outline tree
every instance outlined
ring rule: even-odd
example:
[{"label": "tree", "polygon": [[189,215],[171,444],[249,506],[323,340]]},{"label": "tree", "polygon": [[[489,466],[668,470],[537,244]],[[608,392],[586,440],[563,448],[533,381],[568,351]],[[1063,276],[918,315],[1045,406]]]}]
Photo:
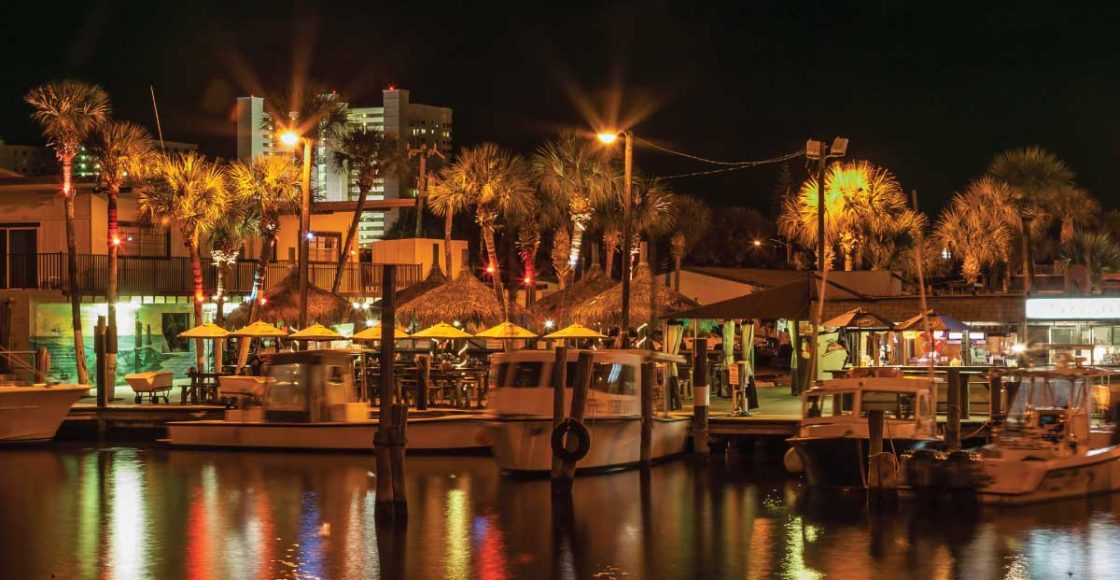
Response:
[{"label": "tree", "polygon": [[[674,196],[668,189],[664,182],[656,178],[641,176],[636,176],[632,185],[631,215],[632,225],[632,237],[630,247],[631,261],[640,254],[640,240],[643,233],[651,243],[655,237],[671,231],[676,219],[674,212]],[[631,275],[635,271],[632,266]]]},{"label": "tree", "polygon": [[1083,264],[1089,272],[1093,284],[1099,284],[1102,275],[1107,272],[1114,272],[1120,270],[1120,246],[1111,235],[1103,231],[1088,232],[1084,231],[1078,231],[1062,246],[1062,259],[1067,265],[1071,263]]},{"label": "tree", "polygon": [[[190,257],[193,279],[193,300],[196,325],[203,323],[202,305],[205,299],[201,266],[200,235],[207,227],[221,219],[228,206],[228,195],[224,173],[219,165],[194,152],[169,156],[160,156],[154,168],[153,177],[147,186],[141,190],[138,198],[139,212],[151,221],[168,226],[173,224],[179,229]],[[204,368],[202,345],[200,339],[196,344],[196,363],[199,370]]]},{"label": "tree", "polygon": [[1083,189],[1071,185],[1052,190],[1040,203],[1045,212],[1060,223],[1059,240],[1062,245],[1066,245],[1072,241],[1077,230],[1095,222],[1100,214],[1101,209],[1100,204],[1093,196]]},{"label": "tree", "polygon": [[675,217],[672,234],[670,240],[670,248],[674,271],[674,290],[680,291],[681,269],[683,258],[699,241],[711,223],[711,209],[700,199],[685,195],[678,195],[673,198],[673,213]]},{"label": "tree", "polygon": [[[761,249],[767,246],[764,241],[774,236],[774,220],[764,216],[756,208],[730,207],[712,211],[711,225],[701,236],[696,245],[689,254],[691,262],[699,265],[733,267],[764,266],[768,264],[769,253]],[[756,247],[753,243],[756,239],[763,243]]]},{"label": "tree", "polygon": [[451,247],[454,216],[465,211],[471,205],[471,194],[468,190],[462,174],[450,171],[449,168],[443,168],[433,181],[429,193],[429,206],[433,213],[444,218],[444,236],[445,270],[450,280],[456,275],[451,271],[452,259],[452,251]]},{"label": "tree", "polygon": [[[970,283],[976,283],[985,268],[1002,265],[1008,275],[1016,233],[1022,226],[1017,212],[1010,202],[1010,193],[1007,184],[989,177],[985,177],[971,183],[964,192],[955,194],[948,206],[942,213],[934,230],[934,237],[941,246],[951,251],[953,256],[961,262],[961,274]],[[1005,291],[1010,284],[1005,275]]]},{"label": "tree", "polygon": [[98,86],[72,80],[63,80],[42,85],[31,90],[23,99],[35,109],[31,116],[40,126],[49,146],[53,148],[62,168],[62,185],[68,253],[68,274],[74,342],[76,370],[79,384],[89,384],[82,334],[80,305],[81,295],[78,276],[76,240],[74,221],[74,196],[72,180],[72,161],[79,151],[79,147],[95,128],[107,120],[111,111],[108,94]]},{"label": "tree", "polygon": [[256,206],[253,211],[258,220],[257,228],[262,238],[251,294],[250,322],[255,322],[259,316],[259,296],[263,290],[264,278],[268,263],[272,260],[272,252],[279,226],[279,215],[282,210],[298,208],[300,199],[300,178],[299,169],[290,157],[281,155],[260,156],[250,162],[237,161],[231,164],[228,171],[231,191],[240,198],[253,200]]},{"label": "tree", "polygon": [[[567,219],[557,225],[558,229],[571,227],[568,267],[578,263],[581,254],[582,240],[596,208],[612,201],[617,194],[617,172],[612,165],[607,150],[594,145],[590,140],[572,133],[565,133],[556,140],[543,144],[532,157],[530,162],[533,178],[544,195],[566,210]],[[565,286],[565,280],[560,280],[561,287]]]},{"label": "tree", "polygon": [[228,203],[224,211],[215,221],[204,224],[209,240],[211,261],[216,271],[215,298],[217,307],[216,322],[220,327],[224,322],[225,278],[226,269],[237,261],[242,247],[245,242],[261,233],[261,224],[258,201],[234,189],[230,189],[228,197]]},{"label": "tree", "polygon": [[475,209],[475,221],[480,226],[488,259],[487,272],[491,274],[495,289],[503,305],[504,313],[508,317],[508,301],[501,279],[495,241],[495,233],[500,226],[499,222],[503,217],[508,221],[515,221],[520,216],[532,212],[536,206],[527,165],[523,159],[489,142],[475,147],[464,149],[449,169],[452,181],[457,183],[468,196],[469,205]]},{"label": "tree", "polygon": [[92,135],[90,152],[98,167],[98,184],[107,193],[107,228],[108,276],[106,294],[108,320],[105,363],[107,376],[116,377],[116,361],[117,327],[116,304],[118,300],[118,258],[122,240],[120,232],[118,214],[118,200],[121,189],[127,182],[138,182],[155,156],[151,138],[147,131],[138,125],[123,121],[105,121]]},{"label": "tree", "polygon": [[[269,118],[262,129],[269,130],[291,129],[308,141],[311,149],[312,167],[317,168],[325,165],[326,159],[320,159],[321,154],[335,147],[336,142],[345,130],[348,118],[348,109],[346,101],[340,94],[330,91],[320,83],[308,82],[294,89],[272,96],[265,100]],[[320,141],[327,145],[322,148],[314,146]],[[313,178],[312,187],[320,180]],[[323,192],[316,192],[320,197]]]},{"label": "tree", "polygon": [[408,172],[408,159],[405,151],[396,136],[378,131],[361,128],[346,132],[339,137],[332,153],[332,162],[346,173],[353,172],[356,176],[359,194],[344,243],[341,247],[331,292],[338,293],[341,284],[343,272],[351,251],[355,244],[355,238],[368,193],[372,190],[377,179],[392,176],[400,176]]}]

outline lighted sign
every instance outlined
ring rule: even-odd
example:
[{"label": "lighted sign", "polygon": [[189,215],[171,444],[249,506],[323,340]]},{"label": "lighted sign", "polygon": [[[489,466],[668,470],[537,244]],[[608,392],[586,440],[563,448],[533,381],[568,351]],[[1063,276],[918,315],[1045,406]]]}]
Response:
[{"label": "lighted sign", "polygon": [[1030,320],[1120,320],[1120,297],[1097,297],[1095,298],[1032,298],[1026,300],[1026,318]]}]

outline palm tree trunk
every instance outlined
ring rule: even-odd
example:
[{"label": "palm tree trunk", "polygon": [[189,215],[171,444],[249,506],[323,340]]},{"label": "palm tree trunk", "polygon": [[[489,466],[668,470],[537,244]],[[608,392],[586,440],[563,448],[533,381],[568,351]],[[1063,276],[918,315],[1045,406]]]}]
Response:
[{"label": "palm tree trunk", "polygon": [[452,272],[452,244],[453,212],[448,209],[444,223],[444,245],[445,263],[444,270],[449,280],[455,278],[455,273]]},{"label": "palm tree trunk", "polygon": [[492,266],[492,283],[499,300],[501,300],[503,309],[503,317],[508,319],[509,315],[508,299],[505,293],[501,278],[501,274],[498,268],[498,259],[495,246],[494,233],[493,225],[486,225],[482,228],[484,241],[486,248],[489,266]]},{"label": "palm tree trunk", "polygon": [[574,268],[579,262],[581,251],[583,237],[587,227],[588,214],[577,216],[572,216],[573,230],[570,240],[570,254],[568,263]]},{"label": "palm tree trunk", "polygon": [[116,304],[118,300],[118,262],[120,242],[118,211],[118,188],[110,187],[107,194],[108,258],[108,275],[106,295],[108,321],[105,340],[105,376],[115,383],[117,356],[117,340],[118,336]]},{"label": "palm tree trunk", "polygon": [[677,253],[673,256],[674,262],[674,291],[680,292],[682,263],[682,254]]},{"label": "palm tree trunk", "polygon": [[1031,254],[1030,225],[1031,219],[1025,216],[1022,219],[1023,223],[1022,236],[1022,248],[1023,276],[1024,280],[1023,285],[1023,289],[1024,293],[1031,293],[1033,286],[1033,259]]},{"label": "palm tree trunk", "polygon": [[216,302],[217,306],[216,315],[216,324],[223,327],[224,321],[224,277],[226,266],[223,262],[216,265]]},{"label": "palm tree trunk", "polygon": [[[268,263],[271,259],[271,251],[275,237],[275,233],[266,233],[262,240],[263,243],[255,269],[251,297],[252,295],[252,302],[250,306],[250,312],[249,323],[255,322],[259,319],[260,311],[259,313],[260,298],[264,291],[263,285]],[[266,231],[273,232],[272,228]]]},{"label": "palm tree trunk", "polygon": [[63,158],[63,182],[65,217],[68,254],[68,270],[69,286],[72,314],[72,325],[74,340],[75,366],[79,384],[89,384],[89,379],[85,356],[82,333],[80,304],[81,299],[77,260],[76,239],[74,220],[74,193],[72,187],[71,158]]},{"label": "palm tree trunk", "polygon": [[[187,240],[186,244],[189,253],[193,279],[193,301],[196,326],[203,324],[203,301],[204,295],[200,253],[197,240],[197,233],[193,233]],[[201,373],[205,371],[204,362],[203,341],[197,338],[195,342],[196,352],[196,370]]]},{"label": "palm tree trunk", "polygon": [[340,249],[340,253],[332,286],[332,293],[337,294],[341,285],[342,277],[349,255],[350,250],[355,238],[359,223],[364,207],[367,195],[366,188],[359,188],[359,195],[343,246]]},{"label": "palm tree trunk", "polygon": [[604,244],[605,248],[605,272],[608,278],[613,278],[613,267],[615,254],[618,246],[618,239],[616,235],[607,234]]}]

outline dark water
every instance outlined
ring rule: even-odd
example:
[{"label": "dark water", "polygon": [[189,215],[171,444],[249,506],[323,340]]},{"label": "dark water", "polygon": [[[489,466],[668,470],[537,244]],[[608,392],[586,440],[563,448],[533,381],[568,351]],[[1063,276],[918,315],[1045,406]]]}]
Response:
[{"label": "dark water", "polygon": [[869,517],[861,496],[810,494],[795,481],[758,474],[752,464],[729,466],[720,460],[703,465],[684,460],[656,467],[645,484],[637,471],[578,479],[571,517],[552,517],[548,482],[503,479],[488,458],[409,457],[411,519],[405,532],[375,527],[373,459],[362,456],[178,451],[156,448],[57,446],[0,450],[0,579],[69,578],[773,578],[1115,578],[1120,576],[1120,495],[1003,512],[901,507],[882,517]]}]

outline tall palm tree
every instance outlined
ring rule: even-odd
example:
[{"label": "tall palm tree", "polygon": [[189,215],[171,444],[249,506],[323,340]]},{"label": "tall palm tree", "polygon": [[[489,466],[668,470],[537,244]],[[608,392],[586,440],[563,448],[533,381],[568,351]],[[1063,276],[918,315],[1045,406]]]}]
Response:
[{"label": "tall palm tree", "polygon": [[428,193],[428,201],[429,207],[434,214],[444,218],[444,237],[445,271],[450,280],[457,274],[452,271],[452,251],[451,246],[454,215],[464,212],[470,205],[471,193],[467,190],[462,174],[451,172],[448,168],[444,168],[435,176]]},{"label": "tall palm tree", "polygon": [[1073,173],[1065,163],[1055,155],[1037,146],[1003,152],[995,157],[989,166],[987,174],[1008,186],[1011,204],[1019,214],[1023,227],[1019,233],[1021,257],[1025,291],[1029,292],[1033,286],[1034,270],[1031,238],[1035,230],[1045,230],[1053,216],[1046,211],[1046,201],[1073,184]]},{"label": "tall palm tree", "polygon": [[[631,212],[632,236],[630,247],[630,257],[632,261],[639,257],[641,237],[644,233],[651,243],[655,237],[670,232],[677,219],[673,211],[675,195],[670,192],[664,182],[656,178],[639,175],[634,177],[632,188]],[[634,264],[631,265],[631,276],[635,270]]]},{"label": "tall palm tree", "polygon": [[250,322],[255,322],[259,316],[259,296],[262,291],[268,263],[272,260],[272,252],[279,226],[279,213],[285,209],[298,208],[300,201],[300,171],[291,157],[279,155],[258,157],[250,162],[235,161],[231,164],[228,171],[230,187],[236,196],[255,201],[254,214],[259,221],[257,227],[262,239],[251,293]]},{"label": "tall palm tree", "polygon": [[934,239],[961,261],[961,273],[968,282],[976,283],[984,268],[1000,265],[1004,267],[1006,289],[1016,233],[1022,226],[1017,212],[1010,202],[1009,186],[987,176],[971,183],[965,191],[954,195],[948,206],[942,213],[934,230]]},{"label": "tall palm tree", "polygon": [[[307,82],[287,91],[270,96],[265,101],[269,118],[265,122],[267,130],[293,129],[311,144],[312,167],[314,171],[325,165],[327,160],[321,157],[333,148],[346,129],[348,117],[348,108],[345,98],[336,92],[332,92],[320,83]],[[325,175],[318,175],[311,182],[312,191],[319,195],[323,195],[318,189],[320,182],[325,183]]]},{"label": "tall palm tree", "polygon": [[1077,231],[1069,241],[1063,244],[1062,257],[1068,263],[1083,264],[1089,272],[1093,283],[1099,284],[1102,274],[1106,272],[1114,272],[1120,269],[1120,245],[1106,231]]},{"label": "tall palm tree", "polygon": [[79,384],[89,384],[82,334],[80,306],[81,297],[78,275],[76,240],[74,221],[74,196],[72,180],[72,162],[82,143],[96,127],[106,121],[110,114],[111,108],[107,93],[99,86],[72,80],[63,80],[39,86],[28,92],[24,100],[35,109],[31,116],[40,126],[49,146],[53,148],[62,168],[62,181],[68,253],[68,274],[74,341],[76,370]]},{"label": "tall palm tree", "polygon": [[1049,215],[1059,222],[1060,228],[1059,240],[1062,245],[1070,243],[1078,229],[1095,222],[1100,214],[1101,207],[1097,199],[1084,189],[1070,185],[1060,188],[1053,189],[1041,202],[1042,206]]},{"label": "tall palm tree", "polygon": [[672,234],[670,238],[670,251],[674,267],[674,290],[680,291],[681,271],[683,258],[691,248],[695,246],[707,229],[711,221],[711,210],[706,203],[699,199],[688,195],[675,195],[673,199],[673,213],[675,217]]},{"label": "tall palm tree", "polygon": [[[138,202],[140,213],[153,222],[167,226],[174,224],[180,231],[189,254],[193,278],[193,300],[196,325],[203,323],[202,305],[205,299],[201,264],[200,235],[207,227],[221,219],[228,206],[228,192],[223,171],[221,166],[194,152],[169,156],[160,156],[149,185],[140,191]],[[198,370],[204,369],[203,351],[200,339],[196,344],[196,361]]]},{"label": "tall palm tree", "polygon": [[504,312],[508,318],[508,302],[501,279],[495,241],[495,234],[503,217],[508,221],[515,221],[517,217],[534,211],[536,204],[526,161],[490,142],[475,147],[464,149],[449,169],[452,180],[462,185],[469,197],[469,205],[475,209],[475,220],[482,230],[482,235],[488,259],[487,271],[491,273],[495,290],[503,304]]},{"label": "tall palm tree", "polygon": [[354,172],[359,191],[357,202],[345,240],[341,248],[331,291],[337,293],[340,287],[344,269],[354,242],[368,193],[372,190],[377,179],[393,176],[399,177],[408,171],[408,161],[407,154],[396,136],[378,131],[361,128],[344,133],[337,139],[332,152],[332,162],[347,173]]},{"label": "tall palm tree", "polygon": [[116,304],[118,300],[118,258],[122,239],[120,233],[118,214],[118,198],[122,187],[128,182],[139,182],[155,155],[151,138],[147,131],[138,125],[124,121],[106,121],[91,136],[90,152],[99,167],[98,183],[107,193],[107,225],[108,277],[106,294],[108,326],[107,331],[108,335],[105,362],[107,376],[115,377],[117,332]]},{"label": "tall palm tree", "polygon": [[211,262],[216,268],[215,298],[217,307],[216,322],[220,327],[224,322],[225,272],[229,266],[236,263],[245,242],[261,234],[261,224],[259,203],[254,199],[232,188],[229,193],[225,211],[213,221],[204,224],[204,230],[208,237]]},{"label": "tall palm tree", "polygon": [[567,223],[557,226],[566,228],[570,225],[569,265],[576,265],[580,257],[583,236],[592,218],[595,208],[610,202],[615,194],[617,172],[611,163],[608,151],[573,133],[565,133],[556,140],[542,145],[530,160],[532,175],[542,192],[564,208],[568,215]]}]

